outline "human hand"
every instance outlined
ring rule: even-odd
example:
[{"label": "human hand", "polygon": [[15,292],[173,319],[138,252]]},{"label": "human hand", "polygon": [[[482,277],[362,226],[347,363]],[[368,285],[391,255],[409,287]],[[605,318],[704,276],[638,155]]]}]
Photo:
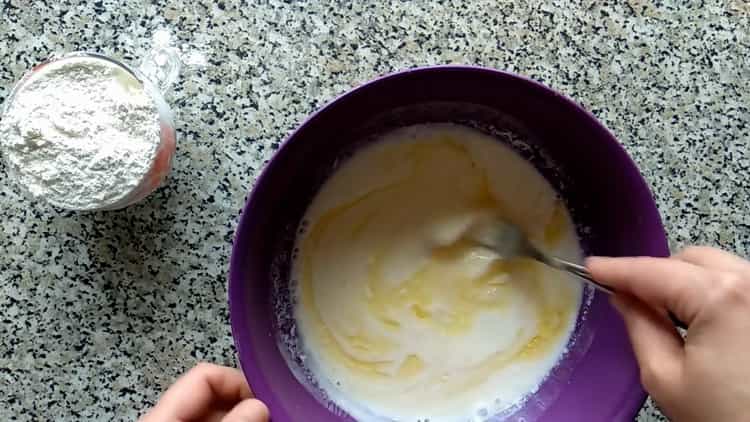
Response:
[{"label": "human hand", "polygon": [[[670,418],[679,422],[750,420],[747,407],[750,400],[750,262],[718,249],[703,247],[691,247],[670,258],[589,258],[586,265],[595,279],[614,288],[618,292],[611,301],[623,316],[639,365],[643,385]],[[669,310],[689,326],[686,338],[682,338],[668,317]]]},{"label": "human hand", "polygon": [[138,421],[143,422],[267,422],[269,418],[269,411],[263,403],[253,398],[252,393],[242,373],[236,369],[205,363],[200,363],[176,381],[162,396],[156,406]]}]

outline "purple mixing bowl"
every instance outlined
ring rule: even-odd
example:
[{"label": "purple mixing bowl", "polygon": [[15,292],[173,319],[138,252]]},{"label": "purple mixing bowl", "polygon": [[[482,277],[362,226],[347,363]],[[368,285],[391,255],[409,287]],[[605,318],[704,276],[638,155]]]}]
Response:
[{"label": "purple mixing bowl", "polygon": [[[295,233],[308,204],[335,165],[377,134],[406,125],[433,122],[454,122],[471,126],[491,134],[510,145],[534,164],[557,190],[571,212],[585,253],[610,256],[668,256],[666,237],[650,191],[634,165],[612,134],[589,113],[571,100],[535,81],[505,72],[475,67],[443,66],[404,71],[379,78],[345,94],[318,111],[290,135],[259,178],[243,212],[236,235],[229,271],[229,302],[232,330],[242,368],[257,397],[269,406],[274,421],[346,421],[353,420],[331,404],[325,405],[295,376],[286,360],[291,354],[279,347],[295,329],[287,304],[277,298],[289,296],[289,269]],[[632,420],[646,396],[639,382],[639,373],[623,324],[604,296],[596,293],[578,322],[574,343],[542,385],[509,419],[564,422]],[[277,316],[285,310],[287,317]]]}]

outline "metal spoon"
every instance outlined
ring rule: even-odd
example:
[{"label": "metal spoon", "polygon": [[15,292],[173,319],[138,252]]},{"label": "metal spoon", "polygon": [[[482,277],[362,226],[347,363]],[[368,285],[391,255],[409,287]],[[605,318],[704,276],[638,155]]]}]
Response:
[{"label": "metal spoon", "polygon": [[[524,257],[529,258],[578,277],[598,290],[611,295],[616,293],[614,289],[596,281],[585,267],[560,258],[548,255],[533,245],[518,227],[510,223],[495,219],[491,223],[474,226],[467,232],[467,237],[478,244],[494,251],[499,255],[501,259],[520,258]],[[686,325],[670,312],[667,314],[675,326],[686,329]]]},{"label": "metal spoon", "polygon": [[582,266],[557,257],[547,255],[534,246],[517,226],[501,220],[494,220],[490,223],[474,226],[468,232],[468,238],[478,244],[494,251],[503,259],[519,258],[524,257],[530,258],[554,268],[570,273],[580,278],[593,287],[608,294],[615,294],[613,289],[594,280],[588,270]]}]

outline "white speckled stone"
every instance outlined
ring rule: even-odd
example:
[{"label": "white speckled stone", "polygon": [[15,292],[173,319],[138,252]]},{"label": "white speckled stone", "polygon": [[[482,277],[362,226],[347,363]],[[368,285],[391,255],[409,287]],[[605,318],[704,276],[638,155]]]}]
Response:
[{"label": "white speckled stone", "polygon": [[[233,231],[244,199],[260,169],[286,135],[303,117],[336,95],[375,76],[406,67],[442,63],[479,64],[526,74],[570,95],[595,113],[620,139],[652,186],[674,249],[692,242],[720,246],[747,257],[750,252],[750,88],[749,4],[743,0],[598,2],[594,1],[381,1],[297,2],[265,1],[247,7],[229,0],[175,0],[146,3],[112,0],[65,2],[6,0],[0,4],[0,101],[5,99],[13,83],[25,70],[54,52],[94,50],[136,63],[147,50],[153,30],[166,26],[183,42],[202,47],[208,56],[207,68],[185,73],[168,97],[176,110],[179,138],[175,168],[166,185],[143,203],[119,212],[84,214],[61,212],[27,200],[13,184],[0,184],[0,420],[133,420],[156,400],[160,392],[179,374],[201,359],[233,365],[235,355],[229,332],[225,281]],[[665,420],[649,401],[637,419],[641,422]],[[8,178],[0,164],[0,181]]]}]

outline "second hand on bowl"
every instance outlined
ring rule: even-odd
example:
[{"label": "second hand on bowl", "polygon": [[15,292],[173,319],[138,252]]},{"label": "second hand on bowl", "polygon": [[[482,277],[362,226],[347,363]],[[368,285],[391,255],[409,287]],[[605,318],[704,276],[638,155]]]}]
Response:
[{"label": "second hand on bowl", "polygon": [[[517,226],[499,219],[494,219],[488,223],[474,226],[469,229],[465,236],[469,240],[494,251],[498,254],[500,259],[529,258],[554,268],[573,274],[598,290],[611,295],[616,293],[614,289],[596,281],[585,267],[557,257],[551,256],[541,251],[535,246],[530,241]],[[686,325],[670,312],[669,316],[675,326],[687,329]]]}]

